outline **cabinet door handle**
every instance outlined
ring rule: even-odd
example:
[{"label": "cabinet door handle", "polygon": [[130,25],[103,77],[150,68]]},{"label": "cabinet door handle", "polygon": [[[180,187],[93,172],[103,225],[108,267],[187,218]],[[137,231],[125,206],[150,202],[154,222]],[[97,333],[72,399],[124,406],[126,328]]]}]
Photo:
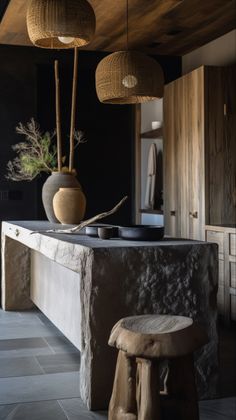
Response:
[{"label": "cabinet door handle", "polygon": [[196,211],[194,212],[189,212],[189,216],[193,217],[194,218],[198,218],[198,212]]},{"label": "cabinet door handle", "polygon": [[170,215],[173,216],[177,215],[176,214],[176,212],[177,211],[174,210],[170,211]]}]

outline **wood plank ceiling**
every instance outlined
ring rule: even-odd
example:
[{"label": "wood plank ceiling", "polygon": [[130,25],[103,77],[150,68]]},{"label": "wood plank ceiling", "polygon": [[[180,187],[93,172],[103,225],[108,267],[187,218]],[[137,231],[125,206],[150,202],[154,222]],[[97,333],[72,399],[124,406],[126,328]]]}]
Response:
[{"label": "wood plank ceiling", "polygon": [[[129,0],[129,31],[130,49],[137,49],[152,54],[175,55],[183,55],[212,40],[236,28],[236,0]],[[95,11],[97,22],[95,38],[85,49],[93,50],[112,51],[123,50],[125,45],[126,0],[89,0]],[[0,24],[0,43],[4,44],[28,46],[32,45],[28,37],[25,17],[28,0],[10,0],[7,8]]]}]

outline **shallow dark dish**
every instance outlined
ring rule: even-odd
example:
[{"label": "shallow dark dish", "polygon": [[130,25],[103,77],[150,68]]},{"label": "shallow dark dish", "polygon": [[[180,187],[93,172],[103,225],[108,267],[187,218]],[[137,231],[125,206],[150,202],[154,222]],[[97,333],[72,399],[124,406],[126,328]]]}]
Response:
[{"label": "shallow dark dish", "polygon": [[98,237],[98,228],[100,227],[104,227],[104,225],[90,225],[85,227],[85,231],[86,235],[93,237]]},{"label": "shallow dark dish", "polygon": [[90,225],[85,227],[85,234],[91,237],[98,237],[98,228],[103,228],[108,227],[108,228],[112,227],[113,232],[113,236],[116,237],[118,236],[118,230],[117,226],[107,225],[103,224],[103,225],[96,224],[98,225],[93,224],[95,225]]},{"label": "shallow dark dish", "polygon": [[164,228],[163,226],[155,225],[135,225],[131,226],[119,227],[119,237],[123,239],[131,240],[148,241],[157,241],[162,239],[164,235]]}]

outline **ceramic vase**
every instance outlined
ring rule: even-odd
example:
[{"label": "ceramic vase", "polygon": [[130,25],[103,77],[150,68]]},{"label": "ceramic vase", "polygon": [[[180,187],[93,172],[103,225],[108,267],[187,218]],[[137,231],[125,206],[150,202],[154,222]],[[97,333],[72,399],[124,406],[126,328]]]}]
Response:
[{"label": "ceramic vase", "polygon": [[47,179],[43,186],[42,191],[42,199],[47,218],[52,223],[60,223],[56,217],[53,208],[53,198],[55,194],[56,194],[60,187],[74,187],[81,188],[80,184],[74,175],[70,173],[62,172],[53,172]]},{"label": "ceramic vase", "polygon": [[53,199],[53,206],[55,215],[58,220],[63,224],[76,224],[80,223],[84,216],[86,207],[86,199],[84,194],[81,188],[60,188],[58,192],[55,195]]}]

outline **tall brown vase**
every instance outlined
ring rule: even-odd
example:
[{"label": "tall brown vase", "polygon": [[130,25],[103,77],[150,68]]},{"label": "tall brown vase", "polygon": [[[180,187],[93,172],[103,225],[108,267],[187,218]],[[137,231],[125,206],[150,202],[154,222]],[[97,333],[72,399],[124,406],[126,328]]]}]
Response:
[{"label": "tall brown vase", "polygon": [[61,187],[74,187],[81,188],[80,184],[74,175],[70,173],[62,172],[53,172],[47,179],[43,186],[42,191],[42,199],[47,218],[50,222],[55,223],[60,223],[60,222],[55,215],[53,208],[53,197]]},{"label": "tall brown vase", "polygon": [[86,203],[86,199],[84,194],[81,188],[75,188],[68,187],[64,188],[60,188],[58,192],[55,195],[53,199],[53,204],[54,212],[58,220],[63,224],[76,224],[80,223],[83,218],[85,213]]}]

